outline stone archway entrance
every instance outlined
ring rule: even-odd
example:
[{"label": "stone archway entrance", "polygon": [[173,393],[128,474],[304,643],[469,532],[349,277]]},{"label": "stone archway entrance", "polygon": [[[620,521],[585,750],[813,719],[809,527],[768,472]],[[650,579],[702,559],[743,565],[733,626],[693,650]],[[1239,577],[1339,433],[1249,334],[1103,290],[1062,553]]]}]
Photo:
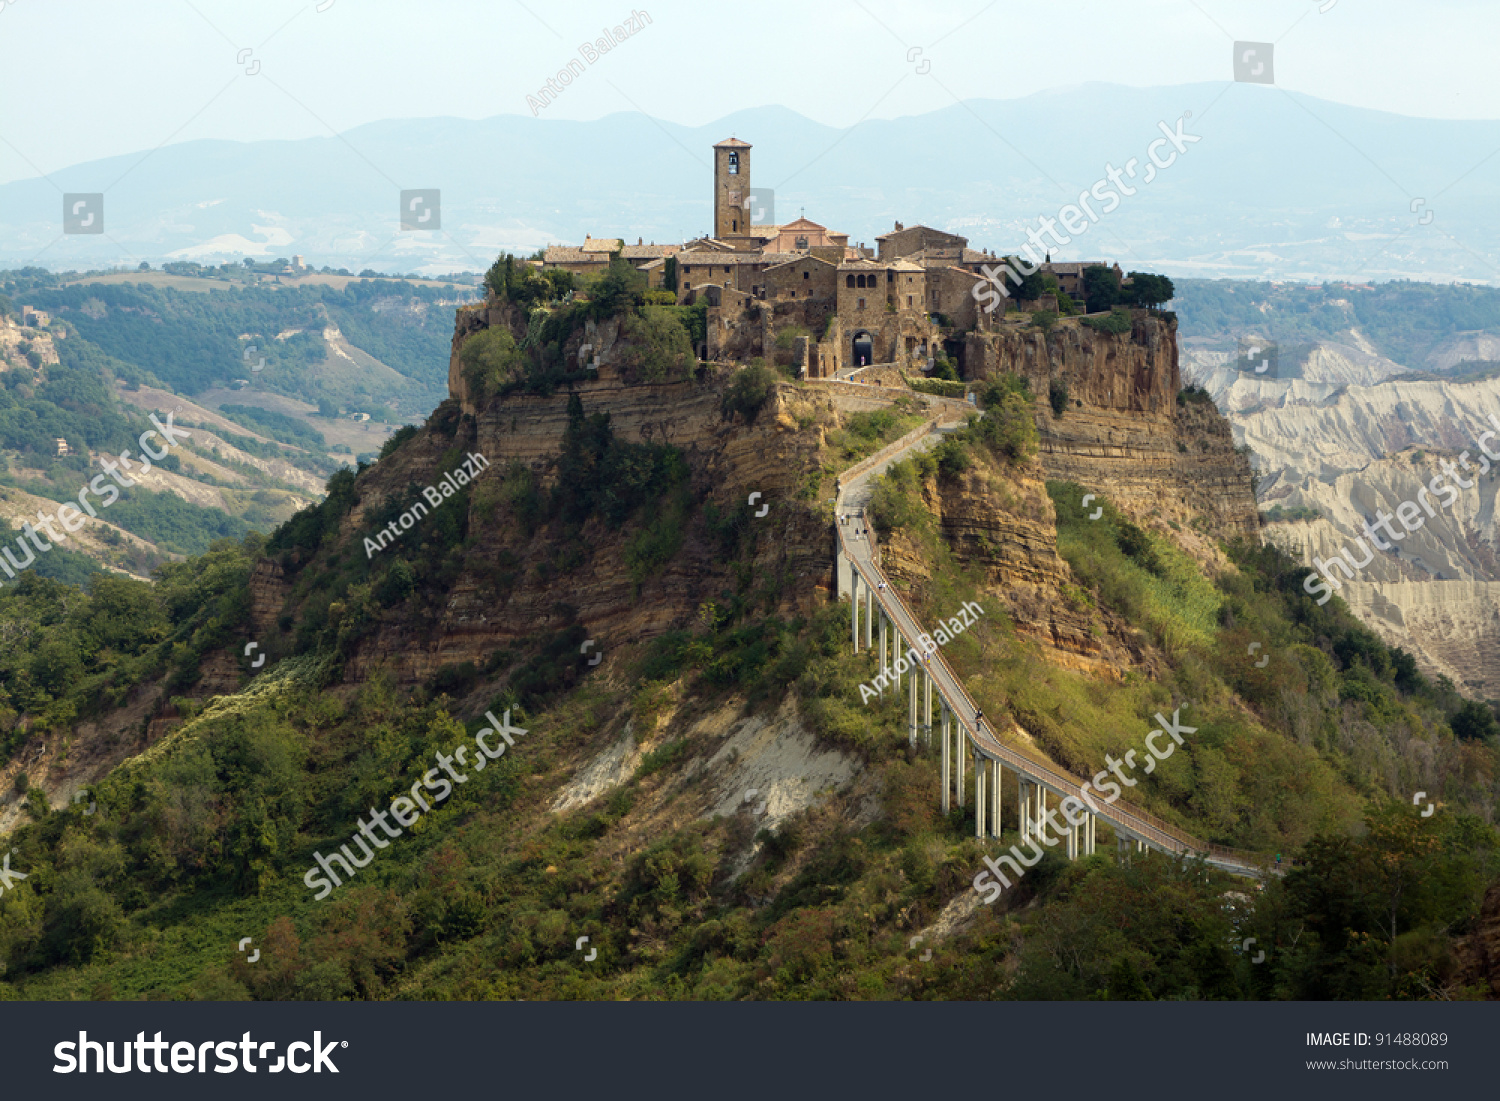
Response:
[{"label": "stone archway entrance", "polygon": [[873,363],[873,342],[868,330],[858,330],[853,334],[852,343],[852,365],[856,367],[866,366]]}]

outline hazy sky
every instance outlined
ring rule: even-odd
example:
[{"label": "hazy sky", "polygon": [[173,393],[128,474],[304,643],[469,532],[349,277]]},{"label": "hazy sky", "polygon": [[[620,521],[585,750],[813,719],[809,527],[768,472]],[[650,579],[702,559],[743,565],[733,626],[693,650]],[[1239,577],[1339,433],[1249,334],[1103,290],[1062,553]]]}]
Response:
[{"label": "hazy sky", "polygon": [[[591,119],[630,109],[696,126],[739,109],[777,103],[832,126],[924,112],[966,98],[1012,98],[1090,80],[1144,86],[1229,79],[1233,40],[1276,42],[1276,84],[1339,102],[1410,115],[1447,118],[1500,118],[1500,82],[1494,79],[1493,45],[1500,40],[1500,2],[1483,0],[1072,0],[1066,4],[986,0],[746,0],[736,3],[644,1],[652,22],[599,60],[544,112],[550,118]],[[633,11],[628,0],[560,4],[514,0],[0,0],[0,183],[80,162],[197,138],[294,139],[326,134],[384,118],[448,115],[472,118],[527,113],[526,99],[591,41]]]}]

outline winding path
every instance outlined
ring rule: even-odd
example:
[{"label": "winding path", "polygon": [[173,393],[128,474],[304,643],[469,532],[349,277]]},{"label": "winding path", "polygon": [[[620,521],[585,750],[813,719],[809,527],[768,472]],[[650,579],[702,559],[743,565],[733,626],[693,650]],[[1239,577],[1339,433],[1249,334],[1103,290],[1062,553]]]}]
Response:
[{"label": "winding path", "polygon": [[[978,729],[974,720],[978,707],[938,648],[929,662],[915,665],[915,673],[927,672],[956,721],[970,752],[1014,770],[1018,776],[1061,799],[1071,796],[1086,804],[1114,828],[1117,836],[1165,853],[1203,855],[1209,864],[1238,875],[1262,877],[1270,870],[1266,856],[1227,848],[1202,841],[1120,798],[1108,803],[1100,796],[1083,797],[1085,781],[1025,754],[997,738],[989,723]],[[869,588],[907,650],[923,653],[919,639],[924,633],[916,617],[880,571],[874,538],[861,518],[878,474],[915,451],[928,449],[957,427],[959,410],[943,409],[925,424],[875,455],[859,462],[840,475],[835,520],[840,555]],[[852,515],[847,524],[839,524],[837,516]],[[855,535],[863,527],[866,535]]]}]

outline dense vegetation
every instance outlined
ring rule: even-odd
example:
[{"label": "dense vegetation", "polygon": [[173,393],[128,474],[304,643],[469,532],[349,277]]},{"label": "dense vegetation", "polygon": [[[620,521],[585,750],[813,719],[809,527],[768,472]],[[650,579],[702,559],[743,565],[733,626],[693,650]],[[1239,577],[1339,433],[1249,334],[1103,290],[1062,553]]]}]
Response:
[{"label": "dense vegetation", "polygon": [[[24,997],[419,998],[1353,998],[1465,996],[1452,948],[1496,872],[1496,833],[1465,808],[1471,795],[1491,799],[1493,743],[1472,744],[1470,761],[1428,782],[1443,808],[1430,822],[1386,788],[1405,737],[1443,749],[1451,692],[1423,681],[1403,654],[1387,650],[1335,602],[1320,610],[1300,592],[1297,571],[1273,550],[1236,550],[1240,571],[1212,584],[1166,542],[1114,513],[1087,521],[1073,486],[1052,487],[1062,546],[1086,588],[1078,594],[1147,625],[1173,661],[1161,682],[1104,683],[1043,662],[930,531],[920,532],[942,568],[914,598],[920,610],[978,598],[991,613],[946,651],[991,714],[1012,714],[1071,768],[1138,741],[1151,710],[1186,706],[1199,729],[1132,796],[1214,839],[1284,849],[1296,866],[1258,893],[1217,873],[1150,854],[1122,864],[1103,854],[1068,865],[1051,852],[1002,900],[919,964],[908,941],[969,885],[983,854],[961,814],[939,814],[933,753],[906,750],[903,700],[859,703],[870,658],[849,653],[839,609],[790,623],[756,611],[775,583],[704,605],[696,623],[645,646],[623,682],[586,679],[574,631],[539,645],[498,699],[530,733],[515,751],[457,787],[454,796],[322,904],[300,882],[314,855],[346,841],[355,821],[475,731],[431,693],[398,693],[379,676],[354,691],[328,691],[327,648],[283,659],[240,694],[188,714],[182,729],[88,793],[102,812],[52,811],[27,794],[32,823],[15,836],[13,864],[31,875],[0,907],[0,951],[8,990]],[[884,813],[859,827],[835,805],[777,822],[742,876],[727,874],[756,829],[754,807],[723,817],[649,826],[679,771],[720,744],[681,734],[652,741],[625,783],[576,811],[544,813],[552,794],[622,709],[646,733],[668,707],[775,706],[790,691],[823,739],[863,758]],[[8,610],[47,624],[22,666],[3,673],[40,701],[80,674],[101,685],[175,638],[202,637],[242,583],[245,549],[225,547],[152,588],[130,582],[97,583],[91,597],[33,578]],[[516,484],[496,521],[521,527],[624,508],[619,489],[562,490],[559,498]],[[591,469],[615,447],[602,418],[574,410],[564,462]],[[969,464],[1015,468],[976,428],[965,444]],[[747,561],[761,536],[751,526],[724,544],[728,562]],[[69,666],[67,641],[83,637],[109,660]],[[643,453],[637,494],[672,491]],[[255,969],[236,960],[232,945],[248,931],[263,951]],[[572,942],[587,933],[601,954],[587,969],[577,962]],[[1267,666],[1244,660],[1245,638],[1266,640]],[[1250,936],[1268,952],[1260,965],[1238,947]],[[634,836],[639,850],[620,864],[608,854]]]},{"label": "dense vegetation", "polygon": [[[988,716],[1014,718],[1050,757],[1081,775],[1140,743],[1156,712],[1180,710],[1195,729],[1131,794],[1133,801],[1208,840],[1286,857],[1288,873],[1256,887],[1195,864],[1148,855],[1117,862],[1106,834],[1099,855],[1068,864],[1052,852],[954,937],[910,946],[970,885],[986,854],[962,812],[940,813],[935,747],[907,745],[904,698],[860,699],[873,658],[849,652],[846,608],[786,615],[785,595],[808,579],[768,566],[786,527],[754,522],[748,504],[714,505],[678,448],[617,438],[608,415],[571,396],[562,445],[542,476],[522,462],[494,468],[373,559],[345,526],[358,507],[362,530],[377,531],[417,499],[399,464],[438,451],[434,469],[451,469],[473,440],[454,402],[390,440],[377,467],[335,473],[325,497],[264,540],[252,535],[161,570],[154,585],[97,575],[79,589],[32,571],[0,593],[0,735],[11,755],[31,736],[104,714],[152,684],[177,697],[226,653],[251,679],[239,694],[173,703],[181,724],[142,753],[140,728],[114,728],[97,743],[134,756],[88,792],[88,803],[52,811],[39,789],[12,789],[29,820],[12,838],[12,865],[29,876],[0,900],[0,995],[41,998],[1223,998],[1468,998],[1459,948],[1500,868],[1500,838],[1492,826],[1500,735],[1493,712],[1422,676],[1408,654],[1386,647],[1336,599],[1320,608],[1300,589],[1303,572],[1273,547],[1225,547],[1231,567],[1212,577],[1169,537],[1066,484],[1036,481],[1038,395],[1011,375],[983,387],[980,412],[931,452],[890,468],[871,505],[894,550],[930,567],[906,595],[924,621],[975,600],[987,611],[943,651]],[[713,591],[692,620],[639,644],[620,642],[605,676],[591,673],[577,609],[555,607],[561,625],[403,691],[381,672],[344,684],[344,663],[374,630],[410,638],[445,610],[460,576],[489,597],[615,567],[635,582],[711,561]],[[1112,678],[1063,667],[1009,619],[985,578],[993,547],[948,544],[928,502],[958,490],[992,493],[1015,513],[1056,524],[1058,551],[1073,572],[1061,614],[1144,656]],[[751,803],[703,815],[738,717],[769,721],[790,697],[820,746],[857,771],[852,788],[767,823]],[[347,843],[357,821],[475,734],[482,711],[507,709],[528,734],[320,903],[303,882],[315,856]],[[602,301],[652,327],[646,293],[618,278],[590,299],[531,299],[546,315],[524,341],[489,338],[466,368],[495,393],[566,385],[571,369],[557,359],[581,310]],[[294,595],[260,672],[241,659],[250,614],[249,572],[262,552],[283,568]],[[897,438],[923,415],[914,407],[849,415],[827,428],[824,460],[837,470]],[[567,811],[551,810],[582,764],[623,741],[629,738],[618,785]],[[769,400],[775,372],[746,367],[726,386],[725,421],[737,431]],[[233,949],[246,934],[263,950],[252,968]],[[573,945],[584,934],[600,953],[585,967]],[[1410,798],[1425,790],[1438,812],[1424,819]],[[680,335],[657,314],[669,354]],[[1259,964],[1242,947],[1251,936],[1267,953]]]},{"label": "dense vegetation", "polygon": [[584,356],[586,325],[608,318],[619,322],[618,367],[627,383],[676,382],[691,376],[697,362],[692,350],[696,332],[700,339],[705,307],[677,307],[672,292],[648,289],[644,275],[616,256],[604,272],[581,278],[551,268],[546,273],[519,264],[508,254],[501,257],[486,278],[502,304],[521,308],[528,320],[525,337],[519,341],[511,331],[492,326],[466,339],[460,358],[468,390],[480,403],[517,392],[545,395],[567,385],[595,377],[597,349]]}]

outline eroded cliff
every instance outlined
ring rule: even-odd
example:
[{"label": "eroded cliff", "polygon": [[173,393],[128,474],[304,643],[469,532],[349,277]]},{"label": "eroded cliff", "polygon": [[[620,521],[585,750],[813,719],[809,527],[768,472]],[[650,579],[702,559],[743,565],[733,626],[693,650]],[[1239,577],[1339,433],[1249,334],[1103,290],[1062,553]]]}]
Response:
[{"label": "eroded cliff", "polygon": [[1174,319],[1158,314],[1135,310],[1130,331],[1118,334],[1091,329],[1076,319],[1061,320],[1048,333],[1020,322],[1007,322],[996,331],[969,333],[964,349],[964,367],[971,378],[986,379],[1008,371],[1027,378],[1036,397],[1041,462],[1047,478],[1074,482],[1106,497],[1123,510],[1143,520],[1154,518],[1184,524],[1193,521],[1212,538],[1255,537],[1259,527],[1248,459],[1236,452],[1228,423],[1207,403],[1177,402],[1181,386]]}]

